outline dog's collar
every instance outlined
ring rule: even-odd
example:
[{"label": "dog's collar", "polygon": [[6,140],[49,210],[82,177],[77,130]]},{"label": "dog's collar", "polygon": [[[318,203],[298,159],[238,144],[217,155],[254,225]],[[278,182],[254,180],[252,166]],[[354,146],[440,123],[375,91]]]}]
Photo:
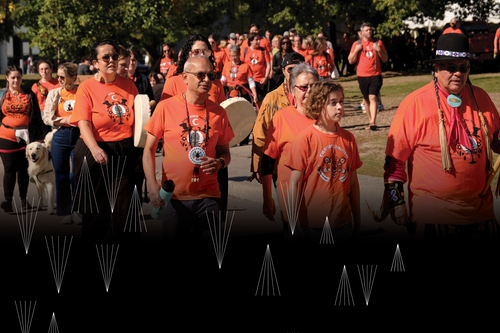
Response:
[{"label": "dog's collar", "polygon": [[39,175],[41,175],[49,173],[55,171],[53,170],[49,170],[47,171],[43,171],[38,174]]}]

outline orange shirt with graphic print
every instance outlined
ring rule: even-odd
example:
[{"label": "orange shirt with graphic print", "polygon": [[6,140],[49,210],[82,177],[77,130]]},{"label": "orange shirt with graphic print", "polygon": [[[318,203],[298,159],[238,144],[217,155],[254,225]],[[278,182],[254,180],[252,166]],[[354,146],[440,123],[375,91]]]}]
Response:
[{"label": "orange shirt with graphic print", "polygon": [[[500,128],[500,117],[494,104],[486,92],[478,87],[474,87],[475,100],[479,103],[477,107],[468,85],[464,87],[465,94],[458,112],[463,124],[467,128],[473,152],[457,143],[450,146],[450,154],[452,162],[452,169],[450,173],[443,171],[439,134],[438,106],[433,82],[430,83],[410,94],[400,104],[391,124],[386,150],[386,154],[403,162],[408,161],[408,193],[405,197],[409,203],[410,215],[413,221],[429,224],[468,224],[481,222],[494,218],[493,197],[490,189],[484,198],[478,197],[486,183],[487,175],[487,155],[485,149],[485,138],[477,110],[481,110],[485,118],[490,135],[490,142],[498,139],[491,136]],[[451,110],[443,93],[439,92],[440,104],[444,116],[446,132],[449,133],[450,115]]]},{"label": "orange shirt with graphic print", "polygon": [[223,69],[224,65],[227,61],[230,61],[230,59],[227,55],[224,49],[217,49],[219,50],[214,52],[214,57],[216,65],[214,69],[214,72],[217,73],[221,73]]},{"label": "orange shirt with graphic print", "polygon": [[[272,50],[272,46],[270,42],[265,38],[261,37],[259,42],[259,46],[263,48],[268,52],[271,52]],[[248,41],[248,39],[247,39],[243,41],[241,46],[240,47],[241,52],[243,53],[244,48],[247,47],[249,48]]]},{"label": "orange shirt with graphic print", "polygon": [[[216,174],[207,175],[200,169],[199,176],[199,182],[191,182],[195,165],[191,162],[189,153],[193,147],[203,148],[208,157],[216,158],[216,146],[227,145],[234,136],[225,109],[209,100],[206,101],[206,110],[204,105],[186,104],[182,93],[159,103],[150,119],[144,128],[149,133],[158,138],[163,138],[163,148],[165,156],[162,163],[162,183],[168,179],[172,180],[176,184],[172,199],[177,200],[196,200],[211,197],[220,198],[220,192]],[[205,144],[207,124],[206,112],[208,112],[208,144]],[[186,105],[188,109],[190,125],[187,122]],[[191,125],[191,132],[188,130]]]},{"label": "orange shirt with graphic print", "polygon": [[[361,39],[362,50],[358,52],[358,57],[356,70],[357,76],[362,77],[368,77],[377,76],[382,74],[382,65],[380,57],[373,47],[373,40],[368,41]],[[385,46],[383,44],[381,40],[377,40],[377,44],[381,47],[382,51],[386,52]],[[359,42],[352,43],[351,53],[353,53]]]},{"label": "orange shirt with graphic print", "polygon": [[[60,100],[60,102],[54,115],[56,118],[61,117],[68,117],[72,115],[74,110],[75,105],[76,95],[77,88],[75,87],[72,91],[68,91],[65,89],[61,89]],[[68,124],[64,124],[61,126],[70,127],[72,126]]]},{"label": "orange shirt with graphic print", "polygon": [[60,87],[59,81],[55,78],[51,78],[48,82],[43,82],[40,80],[32,85],[32,91],[36,94],[40,109],[42,112],[45,108],[45,102],[49,91],[56,88]]},{"label": "orange shirt with graphic print", "polygon": [[3,115],[2,123],[13,128],[8,128],[4,126],[0,125],[0,138],[12,141],[17,142],[14,128],[28,126],[30,119],[30,112],[31,106],[28,97],[23,93],[18,93],[16,98],[10,91],[6,91],[1,111]]},{"label": "orange shirt with graphic print", "polygon": [[[239,64],[235,64],[231,61],[229,61],[224,64],[222,75],[227,79],[227,85],[231,87],[237,87],[237,84],[242,85],[248,84],[248,78],[253,77],[253,73],[248,64],[241,62]],[[230,97],[237,97],[238,95],[236,90],[232,90],[230,93]],[[241,89],[241,94],[243,95],[247,94],[247,90]]]},{"label": "orange shirt with graphic print", "polygon": [[[181,73],[169,79],[165,82],[160,100],[161,101],[185,92],[187,91],[187,86],[183,79]],[[218,104],[222,103],[226,99],[223,86],[219,79],[215,79],[212,83],[212,86],[210,90],[208,99]]]},{"label": "orange shirt with graphic print", "polygon": [[254,75],[254,81],[259,82],[265,78],[266,70],[267,63],[271,61],[270,54],[263,49],[259,48],[253,50],[248,47],[246,55],[242,51],[241,56],[241,60],[249,65]]},{"label": "orange shirt with graphic print", "polygon": [[288,160],[286,166],[292,170],[298,170],[302,172],[299,190],[299,195],[301,203],[298,225],[302,227],[317,228],[323,228],[327,216],[331,227],[337,228],[353,222],[349,195],[350,191],[350,174],[362,166],[356,142],[353,134],[343,129],[337,123],[337,132],[333,134],[325,134],[312,125],[308,127],[298,134],[291,144]]},{"label": "orange shirt with graphic print", "polygon": [[334,67],[334,64],[333,59],[327,52],[324,53],[320,55],[308,55],[305,59],[306,63],[307,63],[317,70],[320,77],[328,77],[331,72]]},{"label": "orange shirt with graphic print", "polygon": [[109,142],[120,141],[124,139],[132,137],[134,133],[134,101],[138,91],[132,80],[117,75],[115,81],[110,83],[102,83],[93,78],[87,79],[80,84],[75,96],[75,107],[70,122],[73,125],[78,125],[78,121],[85,120],[91,122],[94,138],[99,142]]},{"label": "orange shirt with graphic print", "polygon": [[281,188],[288,188],[290,176],[290,169],[286,167],[289,157],[291,143],[300,132],[316,121],[309,118],[302,114],[293,106],[289,106],[276,112],[272,118],[267,134],[266,141],[263,149],[263,153],[276,160],[277,166],[278,183],[280,206],[282,218],[286,219],[286,215],[285,202]]},{"label": "orange shirt with graphic print", "polygon": [[173,64],[171,59],[166,57],[163,57],[160,62],[160,73],[164,74],[165,73],[168,71]]}]

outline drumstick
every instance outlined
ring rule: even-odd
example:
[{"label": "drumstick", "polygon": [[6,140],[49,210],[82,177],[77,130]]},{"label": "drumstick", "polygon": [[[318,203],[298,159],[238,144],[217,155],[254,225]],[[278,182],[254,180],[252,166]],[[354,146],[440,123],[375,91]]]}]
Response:
[{"label": "drumstick", "polygon": [[499,156],[496,161],[493,167],[493,169],[489,176],[488,176],[486,184],[483,190],[479,196],[482,197],[485,195],[491,183],[497,172],[500,167],[500,156]]}]

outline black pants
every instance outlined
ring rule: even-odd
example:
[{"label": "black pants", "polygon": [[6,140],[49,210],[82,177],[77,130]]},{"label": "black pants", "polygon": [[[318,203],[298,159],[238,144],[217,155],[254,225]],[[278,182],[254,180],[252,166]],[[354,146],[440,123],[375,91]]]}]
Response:
[{"label": "black pants", "polygon": [[[25,155],[25,149],[24,149],[10,153],[0,153],[1,158],[4,166],[4,175],[3,180],[4,196],[6,200],[10,201],[13,199],[13,195],[16,182],[16,178],[18,184],[20,197],[25,199],[27,195],[27,191],[29,183],[28,168],[28,161]],[[25,140],[21,140],[20,143],[15,142],[3,139],[0,139],[0,149],[5,150],[9,150],[18,149],[26,146]]]},{"label": "black pants", "polygon": [[139,239],[140,231],[142,226],[133,225],[141,222],[137,214],[138,210],[134,209],[132,198],[137,177],[136,172],[136,165],[139,160],[138,156],[139,152],[133,144],[133,137],[115,142],[98,142],[99,147],[103,149],[108,156],[108,162],[105,166],[95,162],[91,152],[81,138],[77,143],[74,152],[74,176],[77,183],[73,211],[78,210],[82,215],[82,241],[94,243],[112,243],[118,241],[134,241]]}]

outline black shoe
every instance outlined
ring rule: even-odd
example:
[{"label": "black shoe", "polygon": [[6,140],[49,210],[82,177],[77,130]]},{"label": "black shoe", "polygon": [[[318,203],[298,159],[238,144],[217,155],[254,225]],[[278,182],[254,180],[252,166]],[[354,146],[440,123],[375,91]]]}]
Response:
[{"label": "black shoe", "polygon": [[1,207],[4,211],[4,212],[8,213],[13,212],[12,203],[12,201],[7,200],[3,200],[2,204],[1,202]]},{"label": "black shoe", "polygon": [[32,210],[33,208],[30,204],[26,199],[21,199],[21,211],[25,211]]}]

